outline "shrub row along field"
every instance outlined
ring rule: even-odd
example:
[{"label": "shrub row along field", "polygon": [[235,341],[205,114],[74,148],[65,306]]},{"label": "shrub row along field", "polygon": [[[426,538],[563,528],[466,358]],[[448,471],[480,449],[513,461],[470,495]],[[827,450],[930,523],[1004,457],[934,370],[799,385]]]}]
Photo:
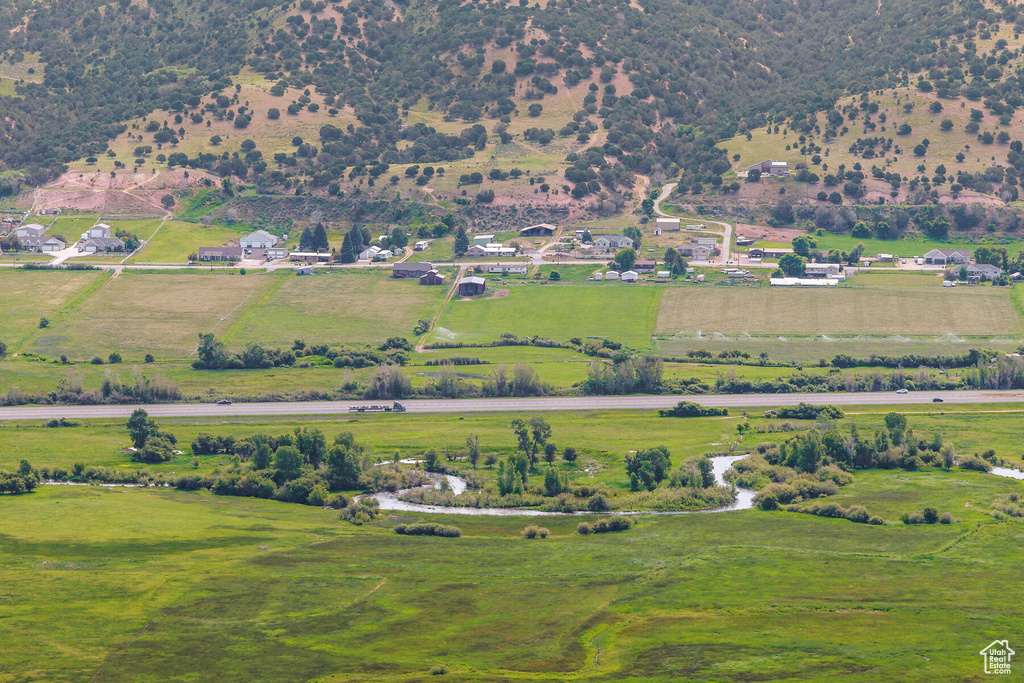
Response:
[{"label": "shrub row along field", "polygon": [[[391,279],[387,270],[337,269],[301,279],[288,273],[186,272],[126,271],[116,277],[96,272],[6,271],[0,274],[7,315],[0,316],[0,339],[12,350],[83,359],[116,351],[127,359],[151,353],[158,358],[185,358],[194,350],[198,334],[213,331],[232,347],[255,341],[271,347],[289,347],[296,338],[311,344],[379,343],[394,335],[413,339],[417,322],[436,315],[448,287],[420,287],[416,281]],[[1018,335],[1024,331],[1010,288],[948,288],[920,286],[922,277],[879,276],[855,286],[824,290],[755,288],[550,285],[513,285],[505,289],[492,283],[485,298],[449,302],[429,343],[489,343],[507,332],[562,341],[572,338],[604,337],[640,350],[651,348],[652,335],[851,335],[967,336]],[[38,329],[42,317],[48,318],[49,327]],[[867,351],[897,353],[881,347]]]}]

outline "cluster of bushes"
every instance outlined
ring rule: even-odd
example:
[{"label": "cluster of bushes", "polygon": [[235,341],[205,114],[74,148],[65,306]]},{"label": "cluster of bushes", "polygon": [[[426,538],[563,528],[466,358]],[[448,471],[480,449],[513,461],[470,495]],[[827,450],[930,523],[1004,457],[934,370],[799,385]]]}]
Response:
[{"label": "cluster of bushes", "polygon": [[1024,518],[1024,506],[1018,493],[1012,493],[1007,496],[998,498],[989,505],[995,511],[991,514],[997,519],[1001,519],[1005,516],[1016,518]]},{"label": "cluster of bushes", "polygon": [[460,528],[453,526],[434,523],[415,523],[413,524],[400,524],[394,527],[394,532],[400,535],[429,536],[433,536],[453,538],[461,537],[462,533]]},{"label": "cluster of bushes", "polygon": [[277,349],[268,349],[255,342],[250,342],[241,353],[229,354],[223,342],[216,339],[212,333],[200,333],[196,360],[192,364],[193,369],[208,370],[241,369],[265,369],[273,367],[294,365],[296,358],[294,352]]},{"label": "cluster of bushes", "polygon": [[527,525],[522,532],[523,537],[527,539],[546,538],[550,533],[548,529],[534,525]]},{"label": "cluster of bushes", "polygon": [[797,406],[784,407],[774,410],[766,411],[766,416],[784,419],[795,419],[812,420],[825,419],[829,420],[842,419],[844,415],[841,410],[834,406],[828,405],[813,405],[800,402]]},{"label": "cluster of bushes", "polygon": [[693,402],[682,401],[672,408],[659,410],[659,416],[664,417],[695,417],[728,416],[728,409],[722,408],[706,407]]},{"label": "cluster of bushes", "polygon": [[17,471],[12,473],[10,472],[0,471],[0,494],[7,494],[16,495],[30,492],[34,490],[40,479],[40,473],[33,470],[29,462],[25,460],[22,460]]},{"label": "cluster of bushes", "polygon": [[344,507],[339,514],[339,519],[358,526],[373,520],[380,515],[379,503],[374,499],[362,498]]},{"label": "cluster of bushes", "polygon": [[942,513],[941,516],[934,507],[925,507],[921,513],[902,513],[901,520],[905,525],[924,524],[933,524],[937,523],[944,524],[950,524],[958,522],[950,513]]},{"label": "cluster of bushes", "polygon": [[581,535],[585,535],[624,531],[629,530],[633,525],[633,521],[627,517],[613,517],[611,518],[603,518],[593,522],[581,522],[577,528],[577,533]]},{"label": "cluster of bushes", "polygon": [[793,504],[786,507],[786,511],[809,514],[825,517],[845,519],[852,522],[873,525],[884,525],[885,521],[881,517],[869,513],[863,506],[855,505],[845,508],[835,503],[819,501],[805,505],[799,505]]}]

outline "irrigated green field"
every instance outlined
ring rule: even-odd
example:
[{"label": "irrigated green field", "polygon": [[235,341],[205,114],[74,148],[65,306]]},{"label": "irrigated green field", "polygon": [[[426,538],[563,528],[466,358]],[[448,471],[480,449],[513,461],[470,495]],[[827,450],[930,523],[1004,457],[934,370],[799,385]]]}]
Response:
[{"label": "irrigated green field", "polygon": [[192,273],[153,273],[126,271],[105,282],[101,288],[34,337],[28,349],[52,357],[62,353],[81,359],[117,351],[128,360],[140,360],[147,352],[159,357],[184,358],[196,348],[198,334],[216,329],[219,335],[262,296],[263,291],[282,276],[262,274]]},{"label": "irrigated green field", "polygon": [[232,239],[236,239],[248,233],[250,229],[244,226],[238,227],[205,226],[201,224],[178,221],[167,221],[159,229],[146,246],[132,256],[131,263],[186,263],[190,254],[198,252],[199,247],[213,247],[222,246]]},{"label": "irrigated green field", "polygon": [[[875,527],[793,513],[752,511],[678,516],[641,516],[632,531],[598,536],[576,536],[577,518],[431,517],[463,529],[458,539],[396,536],[392,526],[424,517],[396,513],[361,528],[339,521],[333,511],[291,504],[154,489],[112,489],[52,486],[4,502],[4,528],[0,538],[0,635],[4,643],[4,673],[13,680],[76,681],[430,680],[431,667],[444,667],[446,680],[780,680],[921,681],[981,679],[979,651],[995,638],[1014,637],[1024,626],[1012,586],[1023,558],[1024,529],[1017,522],[996,522],[982,513],[995,496],[1022,489],[1020,483],[979,473],[930,471],[918,473],[864,472],[840,496],[891,516],[933,505],[956,512],[961,524]],[[538,522],[552,531],[547,539],[528,541],[519,536],[524,524]]]},{"label": "irrigated green field", "polygon": [[933,288],[923,287],[903,288],[867,286],[822,289],[782,288],[736,289],[730,288],[674,288],[665,290],[656,329],[661,335],[690,334],[811,335],[888,335],[933,336],[1017,335],[1024,332],[1020,315],[1014,306],[1009,289],[987,287]]},{"label": "irrigated green field", "polygon": [[379,343],[394,335],[413,339],[413,330],[419,319],[431,319],[447,292],[448,286],[420,286],[416,280],[390,278],[390,269],[337,269],[331,272],[318,272],[312,276],[278,275],[281,279],[226,336],[226,341],[239,344],[253,340],[275,347],[290,347],[294,339],[302,339],[308,343],[346,344]]},{"label": "irrigated green field", "polygon": [[612,282],[601,286],[533,285],[510,287],[505,295],[496,296],[503,289],[489,280],[488,291],[483,298],[467,301],[456,299],[451,302],[441,317],[438,328],[430,338],[431,342],[489,342],[507,331],[522,336],[535,335],[564,342],[573,337],[603,337],[641,349],[649,349],[663,289]]}]

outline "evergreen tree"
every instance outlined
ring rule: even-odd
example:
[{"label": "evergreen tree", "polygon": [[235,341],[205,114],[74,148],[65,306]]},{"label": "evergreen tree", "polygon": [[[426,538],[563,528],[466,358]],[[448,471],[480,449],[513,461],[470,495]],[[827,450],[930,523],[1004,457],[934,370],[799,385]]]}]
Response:
[{"label": "evergreen tree", "polygon": [[312,235],[312,240],[314,251],[329,251],[329,243],[325,227],[322,223],[318,223]]},{"label": "evergreen tree", "polygon": [[313,232],[308,226],[302,230],[299,245],[299,251],[306,252],[314,251],[314,239]]},{"label": "evergreen tree", "polygon": [[364,238],[363,230],[357,227],[354,227],[349,231],[348,235],[351,239],[352,250],[356,256],[363,251],[368,243]]},{"label": "evergreen tree", "polygon": [[356,253],[353,244],[352,232],[345,234],[342,245],[340,254],[338,260],[343,263],[352,263],[356,262]]},{"label": "evergreen tree", "polygon": [[463,256],[468,250],[469,246],[469,240],[464,228],[460,227],[455,234],[453,249],[455,256]]}]

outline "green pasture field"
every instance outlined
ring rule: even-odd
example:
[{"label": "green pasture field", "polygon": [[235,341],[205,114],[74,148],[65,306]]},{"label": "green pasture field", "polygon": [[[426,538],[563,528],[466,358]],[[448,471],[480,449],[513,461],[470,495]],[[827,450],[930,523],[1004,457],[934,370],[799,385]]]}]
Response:
[{"label": "green pasture field", "polygon": [[859,244],[864,244],[864,256],[873,256],[879,253],[891,254],[902,258],[923,257],[925,253],[933,249],[968,249],[972,253],[980,246],[1005,247],[1009,255],[1015,257],[1024,247],[1024,241],[1002,241],[987,239],[982,243],[950,241],[942,242],[914,237],[895,240],[865,239],[856,238],[849,235],[828,234],[812,236],[817,242],[817,249],[824,252],[833,249],[850,252]]},{"label": "green pasture field", "polygon": [[506,296],[495,298],[495,285],[491,284],[483,298],[469,301],[454,299],[446,308],[430,341],[486,342],[499,338],[502,333],[513,332],[521,336],[537,335],[560,341],[572,338],[594,336],[612,339],[638,349],[649,349],[662,289],[653,287],[623,285],[616,282],[600,288],[588,286],[524,286],[511,288]]},{"label": "green pasture field", "polygon": [[411,337],[418,319],[431,319],[449,288],[442,286],[420,286],[417,280],[391,278],[389,269],[338,269],[328,272],[319,271],[312,276],[279,275],[274,287],[224,336],[227,343],[239,346],[254,339],[272,347],[290,347],[295,339],[301,339],[309,343],[346,344],[379,343],[392,336]]},{"label": "green pasture field", "polygon": [[[574,533],[580,519],[566,515],[535,518],[389,514],[360,528],[339,521],[334,511],[285,503],[164,490],[49,486],[4,502],[4,528],[0,535],[0,609],[5,671],[16,679],[64,680],[428,680],[430,667],[443,666],[452,680],[772,680],[929,681],[981,678],[980,649],[1024,627],[1012,586],[1024,556],[1024,532],[1019,522],[997,522],[983,513],[995,497],[1022,490],[1021,483],[981,473],[931,470],[861,472],[834,500],[862,504],[889,519],[932,505],[963,520],[948,526],[870,526],[794,513],[757,511],[669,516],[640,515],[629,532],[583,537]],[[460,526],[459,539],[396,536],[395,523],[429,520]],[[519,532],[533,522],[551,529],[547,539],[527,542]]]},{"label": "green pasture field", "polygon": [[0,290],[4,293],[0,307],[0,339],[8,344],[9,352],[17,351],[21,343],[31,335],[39,331],[39,319],[46,316],[53,326],[74,308],[75,304],[108,279],[108,275],[95,271],[65,271],[57,272],[4,269],[0,273]]},{"label": "green pasture field", "polygon": [[663,296],[656,331],[663,335],[702,333],[769,335],[814,335],[818,334],[857,335],[1018,335],[1024,332],[1020,315],[1014,307],[1009,290],[1002,288],[944,288],[840,287],[827,289],[781,288],[736,289],[715,287],[701,289],[671,288]]},{"label": "green pasture field", "polygon": [[102,287],[34,337],[28,350],[52,357],[65,353],[73,358],[84,359],[117,351],[125,358],[140,359],[148,352],[160,358],[184,358],[196,348],[198,333],[216,331],[219,336],[261,298],[263,291],[279,280],[280,276],[261,274],[240,275],[224,273],[170,273],[127,271],[106,281]]},{"label": "green pasture field", "polygon": [[218,226],[207,226],[197,223],[189,223],[181,221],[166,221],[151,238],[148,244],[134,254],[130,259],[130,263],[187,263],[189,255],[198,252],[199,247],[215,247],[222,246],[232,239],[237,239],[251,231],[247,226],[228,227]]}]

